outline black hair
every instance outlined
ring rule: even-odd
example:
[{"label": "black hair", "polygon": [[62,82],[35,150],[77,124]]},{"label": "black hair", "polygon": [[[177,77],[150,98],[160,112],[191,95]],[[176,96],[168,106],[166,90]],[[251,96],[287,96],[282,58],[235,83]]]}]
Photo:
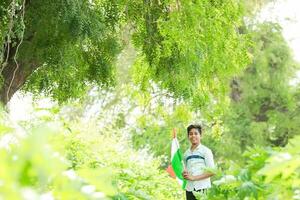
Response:
[{"label": "black hair", "polygon": [[197,129],[201,136],[202,134],[202,129],[201,125],[197,124],[192,124],[188,126],[187,129],[187,134],[189,134],[190,130],[193,129]]}]

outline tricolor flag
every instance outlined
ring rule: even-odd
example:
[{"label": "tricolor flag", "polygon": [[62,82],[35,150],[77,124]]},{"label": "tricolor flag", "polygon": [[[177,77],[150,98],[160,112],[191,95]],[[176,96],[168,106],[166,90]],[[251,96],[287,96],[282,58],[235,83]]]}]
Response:
[{"label": "tricolor flag", "polygon": [[[173,137],[171,149],[171,165],[173,173],[174,174],[175,174],[177,180],[184,190],[186,185],[186,180],[183,178],[182,173],[184,169],[184,163],[182,158],[183,158],[179,145],[179,143],[176,137],[176,132],[174,128],[173,133]],[[172,174],[172,172],[170,172],[168,173]],[[169,170],[171,171],[169,168],[168,172]]]}]

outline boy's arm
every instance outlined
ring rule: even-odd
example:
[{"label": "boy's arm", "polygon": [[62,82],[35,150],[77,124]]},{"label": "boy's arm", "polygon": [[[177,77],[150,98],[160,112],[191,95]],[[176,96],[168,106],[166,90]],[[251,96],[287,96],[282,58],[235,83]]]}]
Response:
[{"label": "boy's arm", "polygon": [[194,176],[189,175],[185,176],[185,179],[192,181],[196,181],[205,179],[210,177],[214,175],[215,174],[208,172],[206,172],[200,175]]}]

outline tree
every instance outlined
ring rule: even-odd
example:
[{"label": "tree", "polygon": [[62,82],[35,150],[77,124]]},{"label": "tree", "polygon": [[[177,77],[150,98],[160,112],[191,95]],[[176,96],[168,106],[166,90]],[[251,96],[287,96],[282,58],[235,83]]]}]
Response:
[{"label": "tree", "polygon": [[299,133],[299,110],[293,86],[290,85],[290,80],[294,75],[297,65],[293,58],[287,43],[282,36],[279,25],[271,23],[264,23],[248,29],[252,32],[253,42],[253,61],[241,75],[232,80],[231,87],[231,103],[227,113],[225,115],[224,125],[227,130],[223,136],[223,143],[232,144],[225,152],[222,144],[222,152],[228,155],[235,154],[240,155],[247,147],[256,145],[261,146],[285,146],[290,138]]},{"label": "tree", "polygon": [[36,93],[42,92],[61,101],[82,95],[88,82],[102,86],[113,85],[115,72],[115,60],[121,48],[122,31],[124,26],[130,26],[133,30],[132,41],[140,52],[135,73],[138,82],[144,84],[150,80],[154,80],[163,88],[169,90],[179,97],[184,97],[196,100],[203,97],[204,87],[219,87],[213,86],[218,81],[218,86],[222,86],[223,81],[228,81],[227,77],[240,70],[247,62],[247,36],[238,33],[237,28],[241,22],[242,12],[240,1],[229,0],[223,1],[159,1],[155,0],[137,1],[111,1],[105,0],[101,1],[57,0],[49,2],[38,0],[4,0],[0,5],[1,28],[0,39],[1,44],[2,84],[0,91],[1,100],[5,105],[14,93],[21,88]]},{"label": "tree", "polygon": [[14,0],[1,2],[1,19],[5,19],[1,23],[1,30],[2,62],[2,72],[1,101],[6,104],[13,94],[26,83],[26,89],[34,92],[38,92],[42,91],[47,94],[51,94],[55,98],[59,100],[80,96],[86,87],[84,83],[89,82],[94,82],[103,85],[108,85],[112,83],[114,71],[113,64],[120,47],[117,36],[116,25],[120,17],[117,7],[113,2],[107,1],[95,2],[74,0],[70,1],[59,0],[46,2],[40,0],[28,1]]}]

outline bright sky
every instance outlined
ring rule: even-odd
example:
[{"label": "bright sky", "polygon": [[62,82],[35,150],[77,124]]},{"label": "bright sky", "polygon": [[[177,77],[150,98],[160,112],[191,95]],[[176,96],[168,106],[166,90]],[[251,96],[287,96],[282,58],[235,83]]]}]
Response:
[{"label": "bright sky", "polygon": [[[259,16],[260,21],[269,21],[278,22],[282,26],[283,30],[283,34],[293,51],[295,59],[300,63],[300,0],[278,0],[274,3],[269,3],[262,11],[260,17]],[[33,101],[31,95],[22,95],[18,92],[11,100],[9,104],[10,116],[13,121],[27,120],[33,117],[34,109],[33,111],[32,103]],[[51,104],[49,99],[45,99],[41,103],[36,103],[42,107],[49,107]],[[300,72],[297,73],[298,79],[294,80],[292,84],[300,83]]]},{"label": "bright sky", "polygon": [[300,1],[298,0],[278,0],[275,2],[269,3],[262,11],[260,16],[261,20],[271,21],[273,22],[277,22],[282,26],[283,30],[283,34],[292,49],[294,53],[295,61],[296,59],[299,63],[300,61]]}]

